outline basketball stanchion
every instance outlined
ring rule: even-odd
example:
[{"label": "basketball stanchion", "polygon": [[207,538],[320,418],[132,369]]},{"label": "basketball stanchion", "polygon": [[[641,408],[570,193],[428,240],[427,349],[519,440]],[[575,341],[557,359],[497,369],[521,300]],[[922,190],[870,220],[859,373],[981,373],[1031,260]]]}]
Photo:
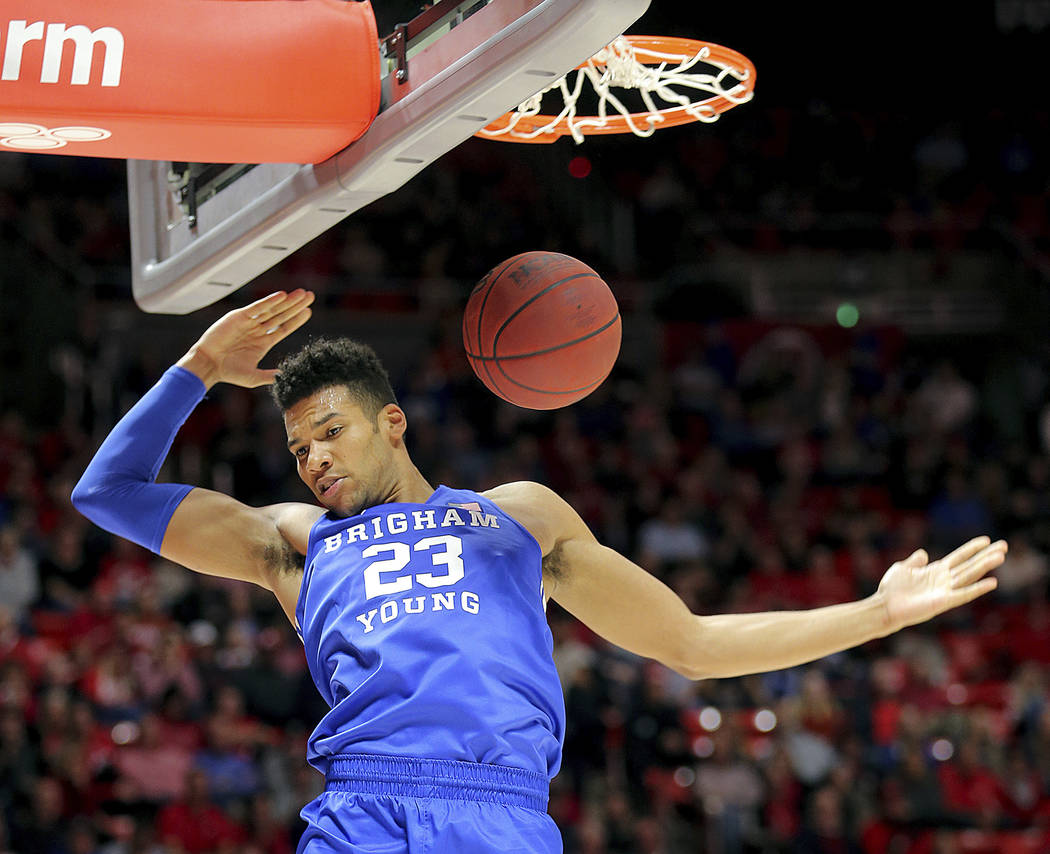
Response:
[{"label": "basketball stanchion", "polygon": [[[550,142],[562,136],[631,132],[640,136],[687,121],[709,121],[751,97],[756,76],[751,62],[733,50],[689,39],[633,36],[615,38],[647,10],[650,0],[439,0],[379,43],[370,4],[337,0],[272,0],[266,3],[157,0],[185,25],[169,32],[156,29],[157,6],[112,0],[102,18],[79,23],[83,5],[70,0],[40,0],[30,21],[12,0],[1,0],[12,16],[4,49],[6,87],[0,101],[0,150],[128,158],[133,296],[140,307],[150,312],[187,313],[214,302],[234,291],[355,211],[408,182],[418,172],[472,135],[519,142]],[[598,97],[596,116],[580,115],[579,101],[588,80]],[[552,114],[543,113],[543,101],[561,95],[562,105]],[[641,99],[642,110],[627,107],[630,98]]]},{"label": "basketball stanchion", "polygon": [[[646,138],[657,130],[692,122],[714,122],[726,111],[753,98],[756,73],[753,64],[744,55],[723,46],[688,38],[626,35],[620,37],[575,69],[476,134],[487,139],[528,143],[550,143],[568,134],[579,144],[586,135],[631,133]],[[577,107],[588,82],[598,98],[596,116],[580,116]],[[633,113],[614,90],[637,91],[645,109]],[[542,114],[544,96],[561,97],[563,107],[555,114]]]},{"label": "basketball stanchion", "polygon": [[[188,313],[226,296],[350,214],[404,184],[425,167],[605,45],[639,18],[650,0],[440,0],[382,42],[383,68],[375,81],[382,91],[380,111],[364,135],[322,163],[223,167],[195,163],[131,160],[128,169],[132,238],[133,292],[139,306],[151,312]],[[310,4],[344,6],[340,0],[284,0],[280,8]],[[211,4],[266,7],[272,3]],[[342,87],[335,81],[327,90],[339,94]],[[315,49],[305,40],[302,49],[308,53]]]}]

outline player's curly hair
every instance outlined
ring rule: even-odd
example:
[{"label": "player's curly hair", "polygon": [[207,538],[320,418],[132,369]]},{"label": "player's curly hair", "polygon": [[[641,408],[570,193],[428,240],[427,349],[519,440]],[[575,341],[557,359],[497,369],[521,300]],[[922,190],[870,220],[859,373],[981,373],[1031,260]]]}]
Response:
[{"label": "player's curly hair", "polygon": [[331,339],[322,337],[312,340],[296,352],[284,358],[277,367],[279,373],[271,388],[274,400],[283,411],[324,388],[343,385],[360,404],[366,415],[373,417],[388,403],[398,403],[386,370],[374,350],[366,344],[346,338]]}]

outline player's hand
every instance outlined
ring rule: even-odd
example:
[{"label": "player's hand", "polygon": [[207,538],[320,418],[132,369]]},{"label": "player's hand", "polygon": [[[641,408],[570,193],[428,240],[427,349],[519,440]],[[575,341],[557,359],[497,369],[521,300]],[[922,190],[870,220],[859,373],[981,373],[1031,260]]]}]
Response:
[{"label": "player's hand", "polygon": [[973,539],[941,559],[930,563],[926,551],[919,549],[904,560],[893,564],[882,578],[876,595],[883,599],[891,632],[927,620],[950,609],[966,603],[996,588],[997,580],[993,577],[984,577],[992,570],[1002,564],[1007,551],[1006,541],[991,542],[988,537],[981,536]]},{"label": "player's hand", "polygon": [[245,307],[231,311],[214,323],[177,364],[196,374],[208,387],[218,382],[225,382],[249,388],[272,384],[277,374],[276,370],[258,368],[259,363],[272,347],[306,323],[312,314],[310,306],[314,299],[314,292],[298,289],[289,293],[276,292]]}]

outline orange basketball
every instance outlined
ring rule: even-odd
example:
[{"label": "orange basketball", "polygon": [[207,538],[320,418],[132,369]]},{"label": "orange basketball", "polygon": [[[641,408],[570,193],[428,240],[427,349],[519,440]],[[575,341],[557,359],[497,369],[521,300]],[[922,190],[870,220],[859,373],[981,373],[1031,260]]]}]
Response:
[{"label": "orange basketball", "polygon": [[606,283],[591,268],[575,258],[559,253],[532,251],[512,257],[491,270],[472,291],[463,318],[463,341],[469,362],[480,380],[496,395],[518,406],[533,409],[552,409],[572,404],[594,391],[609,374],[617,358],[621,341],[621,322],[615,298]]}]

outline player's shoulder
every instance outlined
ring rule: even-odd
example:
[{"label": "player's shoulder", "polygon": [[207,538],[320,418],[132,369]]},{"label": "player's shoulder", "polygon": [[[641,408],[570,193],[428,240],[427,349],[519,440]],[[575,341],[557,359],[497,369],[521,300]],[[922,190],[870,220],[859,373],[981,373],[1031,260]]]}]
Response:
[{"label": "player's shoulder", "polygon": [[571,535],[582,522],[570,505],[553,490],[542,484],[531,481],[516,481],[497,486],[479,494],[496,504],[502,510],[525,527],[539,543],[545,555],[553,548],[557,541]]},{"label": "player's shoulder", "polygon": [[491,488],[479,494],[488,499],[514,517],[524,513],[527,517],[537,513],[547,516],[551,514],[559,514],[571,509],[562,497],[545,485],[532,481],[513,481]]},{"label": "player's shoulder", "polygon": [[484,491],[479,494],[498,504],[502,501],[529,500],[542,502],[561,499],[554,491],[542,484],[532,481],[513,481],[496,486]]}]

